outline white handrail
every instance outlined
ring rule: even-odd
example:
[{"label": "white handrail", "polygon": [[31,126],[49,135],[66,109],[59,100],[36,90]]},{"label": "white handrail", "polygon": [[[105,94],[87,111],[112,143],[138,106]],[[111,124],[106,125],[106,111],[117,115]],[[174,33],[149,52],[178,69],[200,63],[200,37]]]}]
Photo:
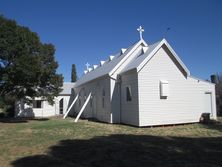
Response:
[{"label": "white handrail", "polygon": [[85,108],[90,99],[91,95],[91,91],[87,98],[85,102],[77,116],[74,122],[77,122],[78,120]]},{"label": "white handrail", "polygon": [[68,115],[68,114],[70,111],[72,107],[75,103],[77,100],[79,95],[77,93],[77,95],[70,106],[69,107],[66,112],[64,116],[63,117],[64,120]]}]

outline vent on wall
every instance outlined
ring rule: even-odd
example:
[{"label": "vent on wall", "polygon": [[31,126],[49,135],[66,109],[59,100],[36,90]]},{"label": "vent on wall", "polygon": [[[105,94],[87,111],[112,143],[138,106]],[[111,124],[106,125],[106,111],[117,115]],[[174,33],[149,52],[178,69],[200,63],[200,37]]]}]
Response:
[{"label": "vent on wall", "polygon": [[127,49],[123,48],[121,50],[121,54],[124,54]]},{"label": "vent on wall", "polygon": [[147,45],[146,47],[142,47],[143,54],[146,53],[146,52],[148,49]]},{"label": "vent on wall", "polygon": [[105,62],[106,61],[100,61],[100,66],[102,66]]},{"label": "vent on wall", "polygon": [[163,98],[167,98],[169,95],[169,84],[167,80],[160,80],[160,97]]},{"label": "vent on wall", "polygon": [[116,56],[111,56],[113,55],[109,56],[109,61],[114,60],[112,59]]},{"label": "vent on wall", "polygon": [[99,65],[93,65],[93,70],[95,70],[98,66]]},{"label": "vent on wall", "polygon": [[92,71],[93,69],[92,68],[88,68],[88,72]]}]

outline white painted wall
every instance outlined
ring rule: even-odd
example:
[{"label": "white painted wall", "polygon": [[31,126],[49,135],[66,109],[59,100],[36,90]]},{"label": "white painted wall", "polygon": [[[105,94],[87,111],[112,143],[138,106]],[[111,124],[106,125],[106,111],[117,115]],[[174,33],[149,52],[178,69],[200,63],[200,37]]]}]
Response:
[{"label": "white painted wall", "polygon": [[[198,80],[190,77],[186,78],[177,67],[171,59],[162,47],[154,56],[144,67],[138,74],[139,101],[139,126],[161,125],[166,124],[174,124],[181,123],[198,122],[202,112],[204,112],[205,92],[212,92],[212,102],[213,118],[216,119],[215,96],[215,87],[213,84]],[[169,96],[165,99],[160,99],[160,80],[167,80],[169,83]]]},{"label": "white painted wall", "polygon": [[18,101],[15,106],[15,116],[18,117],[45,117],[54,116],[56,115],[55,110],[55,103],[54,105],[50,105],[47,101],[43,101],[42,108],[33,108],[33,106],[27,104],[22,101]]},{"label": "white painted wall", "polygon": [[[137,72],[135,71],[131,71],[121,76],[122,81],[121,88],[121,123],[128,124],[132,125],[139,126],[139,119],[138,100],[138,81]],[[131,86],[132,96],[132,101],[126,101],[126,86],[130,86],[129,85]]]},{"label": "white painted wall", "polygon": [[[79,93],[79,99],[81,99],[81,106],[79,106],[79,100],[77,100],[77,102],[75,106],[75,112],[78,113],[83,105],[85,100],[84,99],[86,94],[86,99],[89,94],[91,91],[92,95],[92,108],[90,105],[90,101],[89,103],[86,107],[86,108],[83,112],[82,117],[85,118],[94,118],[99,120],[100,121],[107,122],[111,123],[111,112],[110,93],[110,78],[106,76],[105,76],[92,81],[75,88],[76,93]],[[103,109],[102,105],[102,92],[103,88],[105,91],[105,95],[104,99],[105,105]]]},{"label": "white painted wall", "polygon": [[[64,99],[63,104],[63,111],[65,112],[67,109],[70,97],[69,95],[63,95],[61,96],[55,97],[54,100],[55,103],[52,105],[51,105],[46,101],[42,101],[42,108],[33,108],[33,106],[31,105],[26,104],[22,101],[17,102],[15,106],[15,116],[18,117],[47,117],[59,115],[59,100],[63,98]],[[36,100],[40,100],[42,98],[36,98]]]},{"label": "white painted wall", "polygon": [[67,109],[69,104],[70,96],[68,95],[61,95],[55,98],[55,104],[56,108],[55,111],[56,115],[59,115],[60,114],[59,109],[59,102],[62,98],[63,100],[63,113],[64,115]]},{"label": "white painted wall", "polygon": [[121,122],[120,117],[120,112],[121,108],[120,107],[121,101],[120,84],[116,79],[110,79],[110,94],[111,110],[111,123],[119,123]]}]

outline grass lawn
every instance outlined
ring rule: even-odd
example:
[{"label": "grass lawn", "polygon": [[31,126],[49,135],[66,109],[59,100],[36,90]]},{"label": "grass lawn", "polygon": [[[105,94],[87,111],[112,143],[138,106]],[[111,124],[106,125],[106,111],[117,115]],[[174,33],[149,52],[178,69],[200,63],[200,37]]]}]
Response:
[{"label": "grass lawn", "polygon": [[194,124],[165,127],[145,128],[139,128],[122,125],[115,125],[93,122],[82,120],[75,124],[71,118],[64,120],[60,118],[51,118],[53,119],[8,122],[0,120],[0,167],[9,166],[21,167],[25,166],[38,167],[51,166],[70,166],[84,167],[89,166],[102,167],[106,166],[110,167],[114,167],[118,166],[122,167],[135,166],[137,167],[158,166],[222,166],[222,123],[208,125]]}]

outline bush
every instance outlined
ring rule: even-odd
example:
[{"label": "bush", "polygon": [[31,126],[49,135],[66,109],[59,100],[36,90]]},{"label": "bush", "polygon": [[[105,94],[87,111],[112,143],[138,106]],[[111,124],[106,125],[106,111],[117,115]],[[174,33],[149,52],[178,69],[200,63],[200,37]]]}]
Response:
[{"label": "bush", "polygon": [[5,113],[4,112],[0,112],[0,118],[4,118],[5,117]]},{"label": "bush", "polygon": [[14,105],[8,105],[5,111],[7,117],[14,117],[15,112],[14,109],[15,109]]},{"label": "bush", "polygon": [[2,113],[1,116],[2,118],[4,114],[4,117],[14,117],[14,116],[15,110],[14,112],[15,106],[14,107],[15,101],[15,99],[11,97],[4,97],[6,98],[0,97],[0,113]]}]

